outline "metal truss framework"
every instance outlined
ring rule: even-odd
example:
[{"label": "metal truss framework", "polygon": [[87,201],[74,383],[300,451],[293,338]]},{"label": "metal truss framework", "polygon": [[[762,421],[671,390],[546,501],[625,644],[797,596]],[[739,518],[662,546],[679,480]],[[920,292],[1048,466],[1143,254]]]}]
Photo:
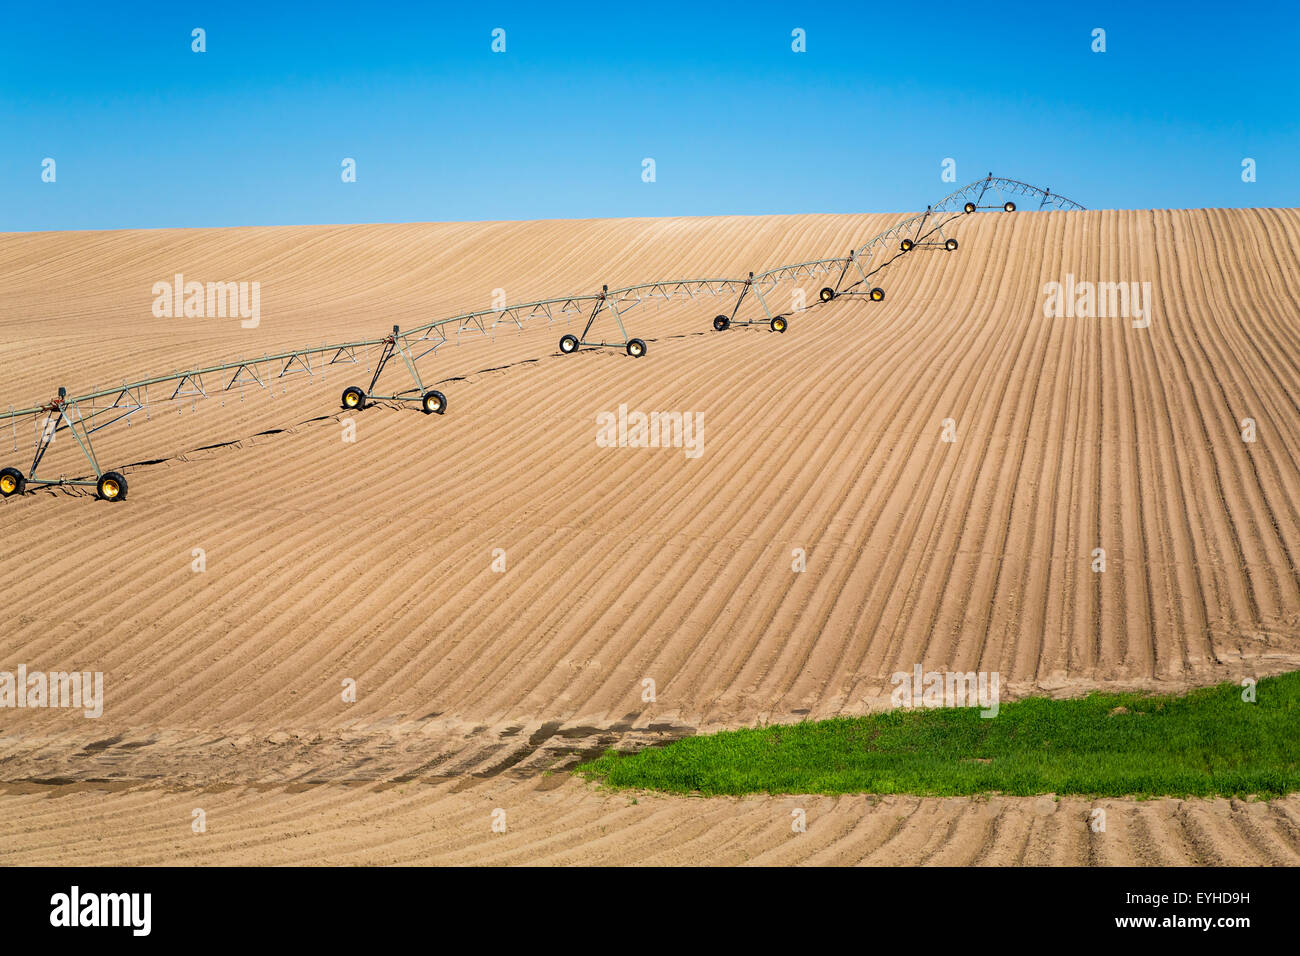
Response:
[{"label": "metal truss framework", "polygon": [[[1049,190],[991,175],[968,184],[841,256],[783,265],[742,278],[697,278],[662,280],[618,288],[502,306],[438,319],[404,331],[395,325],[390,335],[336,345],[323,345],[181,371],[69,397],[63,387],[50,403],[7,412],[17,452],[17,420],[31,418],[34,424],[34,457],[27,475],[14,468],[0,469],[0,497],[22,494],[28,486],[94,486],[99,498],[125,500],[127,487],[124,475],[101,469],[91,441],[94,432],[143,412],[150,418],[151,404],[191,401],[229,392],[251,386],[274,391],[274,382],[292,374],[315,375],[334,365],[360,365],[363,354],[370,372],[370,349],[379,349],[368,387],[350,386],[343,394],[344,409],[361,409],[371,400],[419,403],[425,413],[444,414],[448,403],[442,392],[426,389],[417,363],[453,340],[458,345],[464,336],[493,337],[500,326],[522,331],[527,322],[585,319],[582,335],[567,334],[559,341],[562,354],[584,348],[622,347],[634,358],[647,354],[645,340],[629,336],[623,318],[640,305],[736,295],[730,314],[720,314],[712,321],[715,330],[764,324],[777,333],[788,329],[788,315],[773,310],[766,298],[780,283],[834,275],[835,283],[819,290],[822,303],[840,296],[860,296],[882,302],[885,291],[870,280],[902,256],[916,249],[939,248],[955,252],[958,241],[944,231],[953,221],[980,210],[1016,211],[1016,199],[1038,200],[1038,209],[1084,209],[1081,205]],[[57,433],[70,432],[91,467],[95,478],[39,478],[39,466]],[[398,357],[410,376],[411,386],[384,394],[375,392],[383,372]],[[742,304],[752,295],[763,311],[759,318],[738,320]],[[598,340],[592,337],[593,328],[604,317],[607,331]]]}]

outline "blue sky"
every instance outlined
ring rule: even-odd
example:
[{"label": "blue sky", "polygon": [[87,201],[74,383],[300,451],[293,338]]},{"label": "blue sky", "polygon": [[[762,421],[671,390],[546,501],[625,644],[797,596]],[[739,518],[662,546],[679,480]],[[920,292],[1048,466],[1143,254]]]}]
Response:
[{"label": "blue sky", "polygon": [[[1295,206],[1300,165],[1300,4],[1016,4],[906,3],[883,6],[802,3],[398,4],[145,3],[23,4],[5,0],[0,36],[0,231],[283,224],[912,210],[947,193],[940,163],[952,157],[960,184],[991,171],[1054,189],[1091,207]],[[206,29],[207,53],[190,51],[194,27]],[[340,181],[343,158],[356,159],[357,182]],[[1106,53],[1092,53],[1092,29],[1106,29]],[[492,29],[506,30],[506,53],[491,52]],[[1256,159],[1257,182],[1240,179],[1244,157]],[[793,29],[806,30],[807,52],[791,52]],[[56,161],[56,182],[40,180],[45,157]],[[656,162],[656,182],[641,181],[645,157]]]}]

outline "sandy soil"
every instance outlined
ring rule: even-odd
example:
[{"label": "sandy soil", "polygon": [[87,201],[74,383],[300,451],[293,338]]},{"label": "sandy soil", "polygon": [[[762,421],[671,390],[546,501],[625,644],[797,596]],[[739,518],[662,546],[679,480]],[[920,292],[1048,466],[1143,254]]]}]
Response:
[{"label": "sandy soil", "polygon": [[[709,328],[722,300],[638,307],[627,323],[650,347],[641,361],[612,350],[558,354],[559,323],[443,348],[423,368],[450,400],[446,417],[378,406],[355,415],[357,442],[342,442],[338,393],[369,375],[338,367],[181,406],[165,405],[94,436],[101,463],[127,473],[131,497],[117,506],[54,490],[0,503],[0,669],[103,671],[107,704],[98,721],[54,709],[0,710],[0,862],[1296,863],[1300,853],[1300,803],[792,797],[710,800],[605,793],[562,772],[588,752],[724,727],[860,712],[885,706],[895,670],[998,670],[1004,698],[1102,688],[1173,689],[1300,667],[1300,429],[1296,278],[1300,275],[1300,210],[983,213],[958,221],[959,252],[915,251],[881,274],[885,303],[839,300],[791,316],[789,332]],[[847,250],[900,215],[398,225],[0,235],[0,410],[192,364],[373,335],[488,304],[498,287],[513,301],[666,277],[731,275]],[[235,319],[154,319],[151,285],[180,271],[189,279],[261,282],[262,324],[248,331]],[[1151,281],[1156,307],[1150,329],[1121,318],[1044,318],[1044,285],[1069,274],[1085,280]],[[704,451],[597,447],[596,413],[629,408],[696,413]],[[0,463],[27,467],[32,434],[0,431]],[[55,469],[85,471],[64,442]],[[791,833],[791,809],[807,810],[808,832]],[[1094,806],[1108,810],[1106,833],[1088,827]],[[207,811],[208,833],[191,833],[192,809]],[[490,812],[505,809],[507,833],[492,833]],[[1091,571],[1095,547],[1107,549],[1107,571]],[[806,549],[807,571],[791,571],[793,549]],[[940,441],[945,418],[956,420],[957,442]],[[1241,440],[1245,417],[1257,421],[1258,441]],[[345,678],[357,681],[356,703],[340,699]]]}]

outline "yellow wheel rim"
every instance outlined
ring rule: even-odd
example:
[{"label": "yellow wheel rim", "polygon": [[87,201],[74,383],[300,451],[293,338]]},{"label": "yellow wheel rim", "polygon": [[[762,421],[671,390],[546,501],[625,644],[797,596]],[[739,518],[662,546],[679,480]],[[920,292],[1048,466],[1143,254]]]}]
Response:
[{"label": "yellow wheel rim", "polygon": [[775,324],[776,330],[784,330],[787,324],[782,320],[778,319]]},{"label": "yellow wheel rim", "polygon": [[16,489],[17,485],[16,481],[12,476],[6,475],[0,481],[0,491],[6,494],[10,494]]},{"label": "yellow wheel rim", "polygon": [[120,487],[116,481],[110,479],[103,483],[103,492],[106,498],[113,499],[119,495],[120,491]]},{"label": "yellow wheel rim", "polygon": [[638,345],[633,345],[632,350],[633,355],[641,355],[641,347]]},{"label": "yellow wheel rim", "polygon": [[357,399],[355,394],[349,393],[346,400],[346,404],[350,407],[355,407],[357,403]]},{"label": "yellow wheel rim", "polygon": [[881,300],[883,297],[879,292],[873,291],[872,294],[872,298],[877,301]]}]

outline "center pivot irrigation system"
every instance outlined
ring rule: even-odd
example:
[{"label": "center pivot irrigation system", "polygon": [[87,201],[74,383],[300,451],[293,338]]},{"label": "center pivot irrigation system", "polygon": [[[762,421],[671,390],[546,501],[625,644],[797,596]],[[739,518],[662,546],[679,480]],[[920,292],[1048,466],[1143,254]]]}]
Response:
[{"label": "center pivot irrigation system", "polygon": [[[520,332],[530,319],[587,319],[581,335],[565,334],[559,341],[560,353],[570,354],[582,348],[621,348],[637,359],[647,353],[645,340],[629,336],[622,318],[637,305],[709,296],[736,295],[732,311],[715,316],[712,327],[719,332],[734,326],[766,325],[779,334],[788,329],[788,313],[774,312],[765,298],[782,282],[835,274],[835,284],[819,290],[821,303],[846,295],[880,303],[886,292],[871,279],[897,259],[917,249],[958,250],[958,241],[943,231],[954,220],[981,210],[1016,211],[1016,198],[1038,199],[1038,209],[1084,209],[1081,205],[1050,191],[992,174],[959,188],[925,210],[900,222],[844,256],[811,260],[734,278],[673,279],[542,300],[452,316],[403,331],[397,326],[382,338],[315,347],[180,371],[69,398],[63,386],[49,403],[8,412],[17,453],[17,420],[33,419],[34,457],[27,475],[13,467],[0,468],[0,498],[21,495],[29,488],[53,486],[94,487],[97,497],[110,501],[126,500],[128,485],[122,473],[101,469],[90,436],[143,410],[148,418],[152,388],[156,403],[191,401],[250,385],[273,389],[274,380],[305,371],[310,377],[332,365],[360,365],[363,354],[370,372],[370,349],[379,348],[368,387],[350,386],[342,393],[342,408],[359,411],[372,401],[417,403],[426,414],[445,414],[448,401],[441,391],[426,388],[417,363],[454,338],[457,345],[464,334],[492,336],[498,326],[513,324]],[[69,431],[93,470],[94,478],[39,478],[38,469],[57,433]],[[387,395],[376,392],[381,374],[396,357],[400,358],[414,385]],[[761,306],[762,315],[739,320],[740,307],[751,294]],[[606,315],[607,335],[617,328],[617,338],[593,340],[592,329]]]}]

